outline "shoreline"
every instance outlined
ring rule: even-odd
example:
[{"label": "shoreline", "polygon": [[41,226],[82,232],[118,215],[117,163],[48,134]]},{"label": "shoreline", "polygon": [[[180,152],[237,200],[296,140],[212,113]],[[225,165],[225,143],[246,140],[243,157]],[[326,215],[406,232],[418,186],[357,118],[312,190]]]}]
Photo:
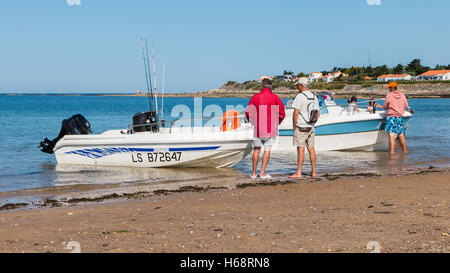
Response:
[{"label": "shoreline", "polygon": [[[189,93],[169,94],[165,94],[164,97],[191,98],[197,97],[204,98],[250,98],[258,92],[233,93],[208,93],[209,91],[203,92]],[[0,96],[81,96],[104,97],[137,97],[148,98],[148,95],[126,94],[99,94],[79,93],[61,94],[49,94],[45,93],[41,94],[33,93],[7,93],[3,94],[0,94]],[[335,93],[335,98],[340,99],[346,99],[352,96],[357,96],[361,99],[380,98],[385,98],[385,94],[376,94],[372,95],[368,93],[352,92],[346,92],[344,93]],[[430,92],[425,92],[420,94],[408,93],[404,93],[412,98],[450,98],[450,94],[445,94],[437,95]],[[274,93],[278,95],[281,98],[294,98],[299,93],[294,90],[287,92],[280,93],[275,90]],[[332,90],[310,90],[314,92],[326,91],[333,92]]]},{"label": "shoreline", "polygon": [[0,215],[0,252],[69,252],[64,248],[68,241],[80,242],[82,252],[370,252],[365,248],[369,241],[379,241],[383,252],[450,252],[449,222],[450,206],[447,202],[450,194],[449,168],[427,168],[390,174],[328,175],[317,180],[300,180],[292,181],[276,178],[269,182],[255,184],[248,181],[233,189],[223,188],[202,189],[191,187],[185,192],[177,189],[147,196],[143,194],[110,199],[103,202],[70,202],[61,206],[50,206],[32,209],[1,210]]},{"label": "shoreline", "polygon": [[[334,89],[332,85],[325,89],[310,88],[312,92],[327,91],[335,94],[335,98],[347,98],[353,96],[363,99],[374,98],[384,98],[388,92],[385,83],[376,83],[367,87],[365,84],[345,84],[339,88]],[[166,97],[187,97],[222,98],[249,98],[260,91],[260,89],[247,89],[238,87],[231,85],[229,86],[225,85],[218,88],[201,91],[196,91],[181,93],[167,93],[163,95]],[[399,90],[412,98],[450,98],[450,81],[447,83],[434,83],[418,82],[413,84],[399,83]],[[0,93],[0,96],[95,96],[118,97],[139,97],[146,98],[150,96],[144,92],[139,91],[135,93],[16,93],[12,92],[6,93]],[[297,90],[286,87],[278,87],[272,91],[282,98],[293,98],[298,94]]]},{"label": "shoreline", "polygon": [[[84,203],[127,200],[131,199],[150,198],[161,195],[163,196],[175,193],[200,192],[206,192],[216,190],[232,190],[250,187],[261,186],[271,186],[295,184],[300,180],[289,178],[284,175],[274,175],[273,178],[267,181],[259,179],[255,181],[250,179],[245,175],[239,176],[221,177],[220,183],[210,181],[203,179],[183,182],[179,181],[168,182],[161,184],[139,184],[128,186],[124,186],[117,184],[86,185],[82,184],[63,186],[58,186],[39,188],[35,188],[13,191],[0,192],[0,212],[3,211],[19,209],[34,209],[60,207],[76,205]],[[369,177],[375,177],[382,178],[400,176],[408,176],[420,174],[439,173],[446,173],[450,172],[450,168],[446,167],[436,167],[430,166],[427,168],[415,168],[401,169],[389,172],[384,172],[380,170],[369,172],[368,171],[347,173],[333,173],[319,174],[318,178],[312,179],[307,176],[299,181],[327,183],[336,180],[347,179],[353,179]]]},{"label": "shoreline", "polygon": [[[206,192],[216,190],[232,190],[250,187],[261,186],[269,186],[286,185],[298,183],[300,180],[289,178],[284,175],[275,175],[267,181],[259,179],[255,181],[243,174],[239,176],[222,176],[220,183],[214,182],[204,179],[189,181],[168,181],[162,184],[143,184],[137,183],[136,185],[126,186],[119,184],[103,184],[99,185],[91,184],[90,185],[80,184],[64,186],[56,186],[40,188],[34,188],[12,191],[0,192],[0,212],[3,211],[19,209],[35,209],[60,207],[78,205],[84,203],[97,203],[107,201],[115,201],[145,198],[150,198],[161,195],[163,196],[175,193],[200,192]],[[301,181],[326,183],[332,181],[344,179],[353,179],[369,177],[382,177],[408,176],[420,174],[439,173],[446,173],[450,172],[450,168],[429,166],[428,168],[415,168],[401,169],[389,172],[384,172],[380,170],[370,172],[366,171],[347,173],[332,173],[320,174],[317,178],[313,179],[306,175]]]}]

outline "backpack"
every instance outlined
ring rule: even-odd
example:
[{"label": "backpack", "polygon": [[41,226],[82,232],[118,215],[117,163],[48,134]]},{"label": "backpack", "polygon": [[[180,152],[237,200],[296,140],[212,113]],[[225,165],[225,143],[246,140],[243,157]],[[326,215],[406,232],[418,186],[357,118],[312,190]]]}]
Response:
[{"label": "backpack", "polygon": [[308,102],[307,108],[307,112],[309,115],[309,119],[307,119],[300,113],[299,113],[303,120],[310,125],[314,125],[318,120],[319,110],[315,109],[315,105],[314,104],[315,100],[315,96],[314,94],[312,98],[309,98],[306,94],[302,92],[303,95],[307,98]]}]

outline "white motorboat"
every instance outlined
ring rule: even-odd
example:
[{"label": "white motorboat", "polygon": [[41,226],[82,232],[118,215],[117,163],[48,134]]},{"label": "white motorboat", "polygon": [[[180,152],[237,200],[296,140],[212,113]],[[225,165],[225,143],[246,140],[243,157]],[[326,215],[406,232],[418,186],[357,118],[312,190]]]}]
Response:
[{"label": "white motorboat", "polygon": [[[58,137],[53,140],[46,139],[40,143],[41,151],[55,155],[58,164],[71,164],[109,166],[144,167],[232,167],[249,154],[252,148],[253,132],[253,127],[235,111],[226,111],[222,119],[222,126],[207,127],[203,126],[190,126],[180,127],[174,126],[174,120],[169,128],[165,128],[164,110],[158,111],[158,103],[153,46],[152,47],[153,71],[151,71],[147,43],[147,39],[141,39],[141,45],[150,111],[134,114],[132,122],[132,128],[124,130],[110,130],[100,134],[91,134],[89,122],[80,114],[74,115],[70,119],[64,120]],[[161,108],[165,107],[162,100]],[[163,81],[163,95],[164,93],[164,79]]]},{"label": "white motorboat", "polygon": [[253,130],[251,124],[242,119],[242,123],[238,121],[239,117],[235,117],[233,122],[239,123],[238,127],[228,130],[218,127],[181,127],[159,128],[159,123],[149,123],[155,113],[152,111],[136,114],[133,119],[133,128],[126,130],[110,130],[100,134],[71,134],[70,130],[74,128],[85,133],[90,133],[90,124],[79,114],[63,122],[63,127],[59,136],[53,142],[47,139],[41,143],[42,151],[55,154],[58,164],[69,164],[111,166],[146,167],[213,167],[217,168],[232,167],[250,153],[252,148]]},{"label": "white motorboat", "polygon": [[[359,112],[355,111],[351,112],[346,111],[346,107],[337,104],[329,92],[319,92],[315,95],[319,98],[320,113],[320,117],[315,126],[316,137],[315,138],[315,147],[316,151],[362,150],[384,150],[388,148],[389,143],[388,134],[384,131],[386,112],[382,110],[371,113],[365,108],[361,107]],[[295,150],[292,141],[293,132],[292,123],[292,117],[294,109],[290,108],[288,102],[288,107],[286,107],[286,117],[279,127],[279,137],[277,138],[276,145],[273,146],[272,151],[291,151]],[[411,112],[406,111],[404,117],[406,125],[412,116]]]}]

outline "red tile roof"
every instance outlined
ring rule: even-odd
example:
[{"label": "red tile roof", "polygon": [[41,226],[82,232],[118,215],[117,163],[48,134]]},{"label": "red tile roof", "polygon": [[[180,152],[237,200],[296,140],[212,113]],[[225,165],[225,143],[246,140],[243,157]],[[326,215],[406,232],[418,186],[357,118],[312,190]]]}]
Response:
[{"label": "red tile roof", "polygon": [[389,78],[396,77],[394,78],[402,77],[410,76],[407,74],[391,74],[387,75],[382,75],[378,77],[378,79],[383,78]]},{"label": "red tile roof", "polygon": [[426,72],[419,75],[420,76],[432,76],[443,75],[449,73],[450,73],[450,70],[430,70]]}]

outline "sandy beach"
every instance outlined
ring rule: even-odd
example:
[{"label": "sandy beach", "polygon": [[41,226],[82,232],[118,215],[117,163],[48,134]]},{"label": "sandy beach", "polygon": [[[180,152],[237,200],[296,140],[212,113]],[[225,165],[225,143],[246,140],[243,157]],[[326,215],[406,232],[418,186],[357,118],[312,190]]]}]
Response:
[{"label": "sandy beach", "polygon": [[234,189],[215,189],[206,191],[159,194],[98,202],[78,202],[60,207],[4,210],[0,212],[0,252],[70,252],[65,247],[69,241],[79,242],[82,252],[369,252],[366,245],[371,241],[379,242],[382,252],[450,252],[450,182],[448,169],[430,170],[408,175],[385,175],[377,177],[329,177],[316,180],[305,180],[276,183],[242,184]]}]

